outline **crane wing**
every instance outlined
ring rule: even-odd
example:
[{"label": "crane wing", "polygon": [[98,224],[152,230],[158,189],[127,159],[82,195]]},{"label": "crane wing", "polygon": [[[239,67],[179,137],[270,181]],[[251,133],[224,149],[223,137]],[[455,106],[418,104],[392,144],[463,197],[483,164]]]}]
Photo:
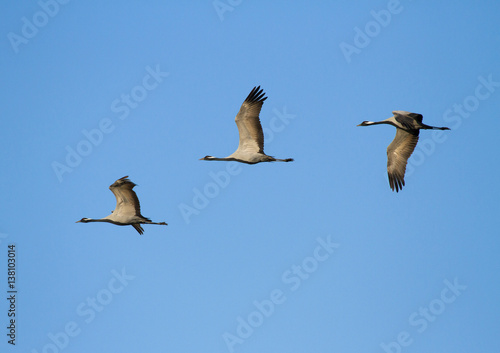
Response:
[{"label": "crane wing", "polygon": [[[414,130],[418,129],[418,126],[422,124],[422,120],[423,118],[421,114],[416,113],[412,113],[404,111],[393,111],[394,117],[405,129],[410,130]],[[419,124],[415,124],[415,120],[417,123]]]},{"label": "crane wing", "polygon": [[404,178],[407,162],[414,150],[418,141],[419,130],[415,130],[411,133],[398,128],[395,138],[387,148],[387,154],[388,158],[387,165],[388,176],[391,189],[397,192],[405,185]]},{"label": "crane wing", "polygon": [[128,179],[128,175],[124,177],[119,179],[112,184],[109,188],[115,196],[117,201],[116,207],[111,216],[116,218],[138,216],[142,217],[140,211],[140,204],[136,193],[132,190],[136,185]]},{"label": "crane wing", "polygon": [[263,153],[264,147],[264,137],[262,127],[260,121],[259,116],[263,103],[267,98],[260,87],[259,85],[258,87],[254,87],[243,103],[235,119],[239,132],[239,145],[237,151],[246,152]]}]

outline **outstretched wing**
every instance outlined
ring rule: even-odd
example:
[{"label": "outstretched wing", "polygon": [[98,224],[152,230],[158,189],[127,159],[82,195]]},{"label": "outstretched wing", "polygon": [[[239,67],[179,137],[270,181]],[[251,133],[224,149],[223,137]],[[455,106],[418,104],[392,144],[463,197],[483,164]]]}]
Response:
[{"label": "outstretched wing", "polygon": [[141,216],[140,209],[140,204],[136,193],[132,190],[136,185],[128,179],[128,175],[124,177],[119,179],[112,184],[109,188],[115,196],[117,201],[116,207],[112,214],[116,218],[126,217]]},{"label": "outstretched wing", "polygon": [[259,153],[263,153],[264,147],[264,137],[262,127],[260,121],[259,116],[263,103],[267,98],[259,85],[258,87],[254,87],[243,103],[235,119],[239,132],[239,145],[237,151]]},{"label": "outstretched wing", "polygon": [[[400,123],[407,129],[410,130],[414,130],[418,129],[418,126],[422,124],[423,117],[421,114],[408,112],[406,111],[393,111],[394,118]],[[415,120],[417,123],[419,124],[415,124]]]},{"label": "outstretched wing", "polygon": [[404,178],[407,162],[414,150],[418,141],[419,130],[416,130],[412,133],[406,131],[398,128],[395,138],[387,148],[387,157],[388,155],[387,167],[389,183],[392,190],[398,192],[405,185]]}]

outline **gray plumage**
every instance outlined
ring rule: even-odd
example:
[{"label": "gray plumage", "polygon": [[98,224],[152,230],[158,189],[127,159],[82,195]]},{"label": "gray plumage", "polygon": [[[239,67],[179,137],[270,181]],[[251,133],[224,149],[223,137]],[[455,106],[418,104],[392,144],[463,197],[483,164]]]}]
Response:
[{"label": "gray plumage", "polygon": [[404,177],[406,169],[407,162],[416,147],[419,137],[419,130],[424,129],[450,130],[446,127],[434,127],[422,123],[423,116],[420,114],[403,111],[393,111],[393,116],[385,120],[377,122],[364,121],[357,126],[367,126],[379,124],[390,124],[397,128],[396,136],[387,149],[387,169],[390,187],[397,192],[405,185]]},{"label": "gray plumage", "polygon": [[235,119],[236,124],[239,132],[239,145],[236,151],[227,157],[219,158],[207,155],[199,160],[220,161],[235,161],[250,164],[254,164],[262,162],[275,162],[273,161],[288,162],[293,161],[293,158],[281,159],[277,159],[264,153],[264,136],[259,116],[263,103],[267,98],[259,85],[258,87],[254,87],[243,103]]},{"label": "gray plumage", "polygon": [[101,219],[83,218],[75,223],[106,222],[122,226],[131,225],[142,235],[144,231],[140,224],[148,224],[167,225],[167,223],[163,222],[156,223],[141,215],[140,204],[137,196],[133,189],[136,185],[128,179],[128,175],[114,182],[109,188],[115,196],[117,201],[115,209],[110,215]]}]

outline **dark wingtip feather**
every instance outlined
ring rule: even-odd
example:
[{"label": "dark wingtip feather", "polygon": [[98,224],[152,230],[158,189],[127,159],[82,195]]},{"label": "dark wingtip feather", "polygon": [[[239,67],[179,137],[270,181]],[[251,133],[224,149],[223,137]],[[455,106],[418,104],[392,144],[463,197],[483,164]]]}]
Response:
[{"label": "dark wingtip feather", "polygon": [[140,224],[136,223],[132,224],[132,225],[137,231],[141,236],[144,232],[144,231]]},{"label": "dark wingtip feather", "polygon": [[130,185],[130,189],[135,188],[133,187],[138,186],[129,179],[128,180],[128,176],[124,176],[126,177],[123,177],[114,182],[111,186],[110,184],[110,188],[113,187],[119,187],[119,186],[127,184]]},{"label": "dark wingtip feather", "polygon": [[393,191],[399,192],[403,187],[405,185],[404,178],[399,178],[398,176],[389,174],[388,173],[389,183],[392,190]]},{"label": "dark wingtip feather", "polygon": [[265,92],[262,91],[264,90],[259,87],[261,86],[257,86],[256,88],[255,86],[245,100],[246,102],[251,103],[258,103],[263,102],[268,98],[263,96],[265,96]]}]

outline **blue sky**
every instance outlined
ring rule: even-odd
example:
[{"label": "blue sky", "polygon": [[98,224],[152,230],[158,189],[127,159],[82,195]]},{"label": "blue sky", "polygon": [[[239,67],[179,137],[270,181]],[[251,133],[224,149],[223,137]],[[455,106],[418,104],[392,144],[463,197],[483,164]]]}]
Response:
[{"label": "blue sky", "polygon": [[[11,2],[0,12],[2,98],[2,144],[0,260],[6,268],[8,245],[16,245],[16,348],[7,342],[9,301],[0,302],[1,352],[262,352],[497,352],[500,348],[498,339],[499,203],[497,131],[500,127],[500,6],[498,2],[365,1],[305,2],[266,1],[126,2],[90,2],[43,0]],[[396,133],[391,126],[356,127],[361,121],[387,119],[395,109],[422,113],[426,124],[452,128],[440,134],[425,130],[407,168],[406,185],[400,193],[390,191],[386,171],[386,149]],[[259,84],[268,96],[261,112],[267,154],[296,161],[253,165],[198,161],[203,155],[227,156],[237,148],[238,138],[234,118],[246,95]],[[75,224],[81,217],[102,218],[114,208],[115,200],[107,186],[127,174],[136,185],[144,216],[169,223],[168,227],[146,226],[142,237],[132,228],[99,223]],[[5,271],[0,283],[3,297],[8,293]]]}]

